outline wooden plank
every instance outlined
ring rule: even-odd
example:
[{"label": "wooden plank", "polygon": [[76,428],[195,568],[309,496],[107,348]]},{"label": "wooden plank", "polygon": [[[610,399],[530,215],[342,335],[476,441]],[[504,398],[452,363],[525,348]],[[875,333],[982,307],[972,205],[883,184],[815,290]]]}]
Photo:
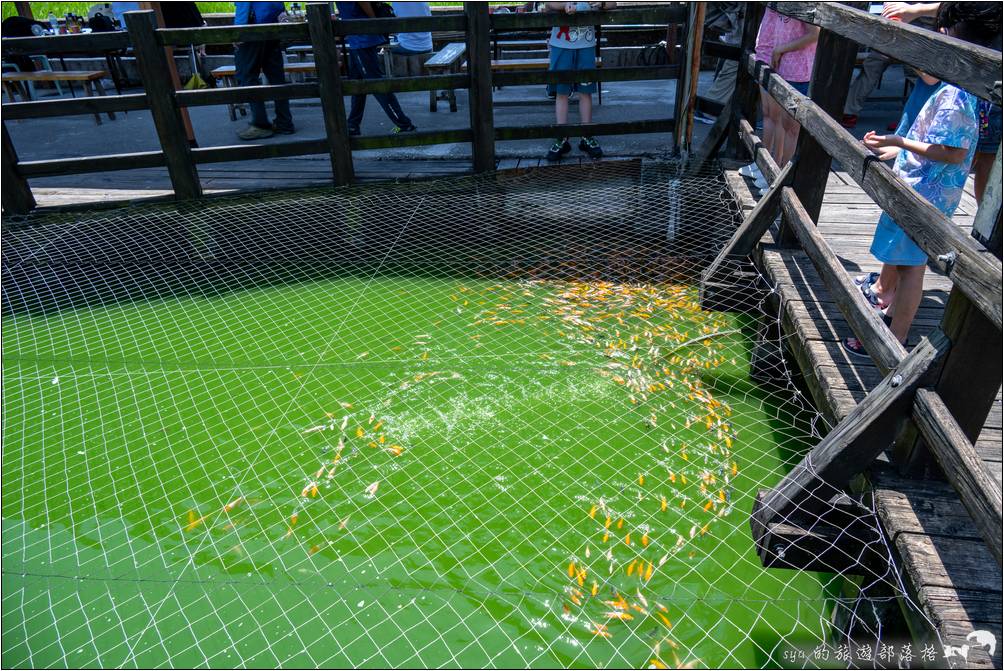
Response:
[{"label": "wooden plank", "polygon": [[175,90],[168,76],[168,61],[163,49],[158,45],[155,35],[155,20],[153,11],[133,11],[124,14],[136,57],[136,61],[160,143],[176,197],[180,199],[196,198],[201,195],[201,186],[180,110],[175,101]]},{"label": "wooden plank", "polygon": [[1002,58],[1000,52],[899,21],[893,21],[836,3],[822,2],[776,2],[777,11],[782,14],[803,20],[872,48],[901,62],[923,67],[925,71],[941,80],[954,84],[996,104],[1001,104],[1001,82]]},{"label": "wooden plank", "polygon": [[941,212],[904,182],[886,166],[875,159],[869,150],[836,122],[768,68],[756,63],[751,54],[746,65],[782,106],[792,111],[803,127],[821,142],[883,210],[897,213],[897,222],[928,255],[932,265],[949,276],[1000,331],[1002,323],[1002,293],[1004,272],[1000,260],[987,253],[970,237],[965,235]]},{"label": "wooden plank", "polygon": [[354,172],[339,64],[338,48],[334,39],[329,3],[312,3],[307,6],[307,22],[315,59],[318,66],[318,77],[319,93],[330,155],[335,186],[350,184],[354,178]]},{"label": "wooden plank", "polygon": [[297,156],[315,154],[330,153],[330,146],[328,140],[324,139],[310,139],[279,143],[228,145],[199,148],[193,150],[193,156],[198,164],[258,160],[269,158]]},{"label": "wooden plank", "polygon": [[914,392],[925,380],[930,370],[949,349],[949,340],[937,331],[923,341],[842,421],[785,477],[764,501],[762,523],[785,520],[797,511],[808,513],[816,512],[857,474],[863,470],[894,441],[899,420],[904,419],[912,404]]},{"label": "wooden plank", "polygon": [[[855,65],[858,47],[856,43],[826,30],[821,29],[815,53],[810,91],[812,101],[824,112],[837,119],[842,113]],[[794,154],[799,157],[802,167],[793,178],[792,187],[806,213],[812,221],[818,220],[832,160],[826,148],[809,132],[800,128]],[[779,235],[779,244],[785,245],[794,241],[794,232],[790,230],[789,223],[783,220]],[[868,3],[856,3],[866,7]]]},{"label": "wooden plank", "polygon": [[30,118],[38,118],[114,112],[134,111],[148,108],[146,94],[127,94],[98,97],[89,96],[78,98],[74,98],[8,103],[2,105],[3,115],[6,120],[16,120]]},{"label": "wooden plank", "polygon": [[163,151],[150,151],[76,158],[43,160],[20,162],[19,171],[26,177],[40,177],[138,169],[165,166],[167,162]]},{"label": "wooden plank", "polygon": [[499,140],[511,140],[553,138],[560,135],[604,135],[671,132],[676,122],[672,119],[651,119],[637,121],[578,124],[553,124],[530,126],[503,126],[494,128],[494,139]]},{"label": "wooden plank", "polygon": [[937,393],[922,389],[917,392],[912,414],[912,418],[968,511],[986,543],[994,553],[998,563],[1002,563],[1002,539],[1001,530],[1004,525],[1001,491],[985,468],[975,449]]},{"label": "wooden plank", "polygon": [[123,31],[87,33],[34,37],[1,38],[0,45],[4,58],[13,55],[27,55],[116,51],[130,47],[130,36]]},{"label": "wooden plank", "polygon": [[829,293],[879,369],[884,373],[898,366],[907,354],[905,349],[883,322],[879,313],[869,304],[840,263],[824,238],[815,227],[807,212],[803,208],[793,188],[786,187],[782,196],[782,205],[789,225],[822,278]]},{"label": "wooden plank", "polygon": [[[576,26],[651,24],[682,23],[687,18],[687,9],[684,5],[676,3],[665,3],[647,7],[634,7],[611,10],[599,10],[578,12],[561,16],[561,25]],[[534,29],[549,29],[556,23],[553,14],[548,12],[533,12],[531,13],[495,13],[490,16],[492,30],[496,32],[519,31]]]},{"label": "wooden plank", "polygon": [[2,196],[2,210],[8,214],[26,214],[37,205],[27,181],[18,166],[18,159],[4,119],[3,123],[2,150],[2,177],[0,189]]},{"label": "wooden plank", "polygon": [[23,72],[6,72],[2,74],[2,81],[37,81],[44,82],[67,81],[92,81],[101,79],[107,77],[108,73],[104,70],[86,71],[47,71]]},{"label": "wooden plank", "polygon": [[[680,72],[680,67],[675,65],[667,66],[634,66],[599,68],[589,72],[589,79],[598,82],[631,81],[656,81],[676,78]],[[550,71],[542,69],[535,71],[498,71],[493,73],[493,84],[500,86],[510,86],[555,83],[580,83],[584,77],[581,71]]]},{"label": "wooden plank", "polygon": [[475,172],[486,172],[495,168],[495,136],[492,95],[491,46],[491,27],[487,4],[477,3],[467,3],[464,8],[467,19],[467,43],[469,87],[469,107],[473,162]]},{"label": "wooden plank", "polygon": [[677,125],[674,135],[676,150],[685,156],[689,154],[693,131],[693,118],[696,104],[697,88],[701,56],[706,8],[706,2],[689,2],[688,6],[687,35],[684,48],[685,58],[681,74],[683,82],[682,99],[677,102],[675,118]]},{"label": "wooden plank", "polygon": [[717,271],[727,258],[740,258],[748,256],[754,247],[767,231],[779,212],[782,188],[788,183],[794,171],[794,163],[789,162],[773,182],[768,190],[742,222],[730,239],[723,247],[712,263],[702,272],[701,279],[702,287],[707,282],[714,279]]}]

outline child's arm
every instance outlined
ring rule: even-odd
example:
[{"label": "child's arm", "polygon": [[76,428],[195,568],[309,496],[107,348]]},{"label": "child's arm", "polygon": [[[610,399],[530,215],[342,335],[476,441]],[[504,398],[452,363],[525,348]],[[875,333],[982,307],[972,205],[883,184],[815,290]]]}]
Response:
[{"label": "child's arm", "polygon": [[881,14],[884,18],[902,21],[911,22],[921,17],[933,17],[937,15],[941,2],[921,3],[893,2],[885,2]]},{"label": "child's arm", "polygon": [[771,61],[771,68],[776,69],[784,53],[796,51],[816,42],[818,39],[820,28],[817,26],[808,26],[807,32],[801,37],[792,41],[775,47]]},{"label": "child's arm", "polygon": [[866,146],[874,152],[879,149],[890,147],[897,147],[909,151],[933,161],[954,164],[963,163],[968,153],[967,149],[939,144],[932,144],[916,140],[909,139],[898,135],[877,135],[873,132],[868,132],[863,140]]}]

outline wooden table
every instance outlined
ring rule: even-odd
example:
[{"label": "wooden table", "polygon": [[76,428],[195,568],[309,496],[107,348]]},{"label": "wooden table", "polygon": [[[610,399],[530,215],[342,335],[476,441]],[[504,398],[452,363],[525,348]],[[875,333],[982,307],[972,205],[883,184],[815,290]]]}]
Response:
[{"label": "wooden table", "polygon": [[[109,75],[106,70],[84,71],[57,71],[46,70],[31,72],[11,72],[3,73],[2,78],[4,89],[12,103],[16,101],[15,92],[19,88],[22,100],[30,100],[30,95],[26,86],[20,86],[20,82],[63,82],[81,82],[86,95],[106,95],[101,80]],[[102,123],[100,115],[97,111],[94,115],[97,125]],[[114,112],[107,112],[109,120],[115,120]]]}]

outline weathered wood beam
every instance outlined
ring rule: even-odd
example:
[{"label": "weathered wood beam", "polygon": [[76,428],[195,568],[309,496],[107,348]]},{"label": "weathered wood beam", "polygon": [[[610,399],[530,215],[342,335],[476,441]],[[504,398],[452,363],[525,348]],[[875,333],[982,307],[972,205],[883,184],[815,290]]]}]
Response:
[{"label": "weathered wood beam", "polygon": [[129,34],[121,31],[109,32],[87,33],[34,37],[5,37],[0,40],[0,49],[4,58],[13,55],[24,55],[101,52],[125,49],[131,45]]},{"label": "weathered wood beam", "polygon": [[257,101],[268,101],[284,99],[319,98],[319,84],[315,82],[309,83],[295,83],[275,85],[261,85],[241,87],[224,87],[189,90],[180,90],[176,92],[176,97],[180,106],[188,107],[236,104]]},{"label": "weathered wood beam", "polygon": [[[840,118],[845,103],[854,69],[858,48],[855,43],[828,30],[821,30],[815,54],[810,89],[811,100],[824,112],[834,118]],[[818,220],[832,160],[824,145],[805,129],[801,128],[798,135],[795,152],[800,158],[801,168],[794,177],[792,186],[799,200],[813,222]],[[785,247],[793,240],[793,233],[783,221],[778,237],[778,243]]]},{"label": "weathered wood beam", "polygon": [[490,171],[495,168],[495,141],[492,86],[493,74],[491,68],[491,24],[487,4],[469,2],[464,6],[468,29],[466,34],[469,84],[469,104],[470,126],[472,134],[472,152],[474,171],[478,173]]},{"label": "weathered wood beam", "polygon": [[1002,528],[1004,521],[1001,489],[989,472],[971,443],[938,394],[934,391],[922,389],[917,392],[912,414],[913,419],[944,472],[949,482],[958,493],[963,504],[970,514],[977,529],[997,559],[998,564],[1002,564]]},{"label": "weathered wood beam", "polygon": [[331,27],[330,5],[326,3],[312,3],[307,5],[307,21],[318,77],[319,94],[331,161],[334,185],[339,186],[350,184],[354,179],[354,173],[340,70],[338,50]]},{"label": "weathered wood beam", "polygon": [[[589,79],[598,82],[629,81],[648,81],[678,78],[681,68],[675,65],[668,66],[647,66],[607,67],[595,69],[589,73]],[[501,71],[493,73],[493,84],[500,86],[508,86],[549,83],[580,83],[584,75],[579,71],[553,71],[542,69],[523,71]],[[400,81],[399,77],[388,81]]]},{"label": "weathered wood beam", "polygon": [[743,258],[749,255],[757,243],[770,227],[780,210],[782,188],[788,184],[795,170],[795,163],[789,162],[774,179],[768,190],[749,213],[710,265],[702,272],[701,281],[702,285],[713,280],[720,267],[729,258]]},{"label": "weathered wood beam", "polygon": [[847,172],[885,212],[895,212],[897,224],[927,253],[932,264],[947,275],[1000,331],[1002,324],[1002,268],[1000,260],[987,253],[969,236],[962,233],[950,219],[905,183],[837,122],[762,63],[756,63],[750,54],[745,65],[778,102],[839,161]]},{"label": "weathered wood beam", "polygon": [[693,131],[693,120],[696,103],[698,79],[701,59],[704,28],[704,18],[706,14],[706,2],[688,2],[687,36],[684,50],[685,58],[681,74],[683,81],[683,91],[682,100],[677,100],[676,127],[674,138],[677,151],[684,156],[689,154]]},{"label": "weathered wood beam", "polygon": [[134,50],[137,65],[168,170],[176,198],[187,199],[200,197],[202,190],[180,108],[176,104],[175,89],[169,76],[169,64],[163,47],[159,45],[155,37],[155,15],[153,11],[127,11],[124,16]]},{"label": "weathered wood beam", "polygon": [[772,183],[780,172],[780,168],[769,152],[764,146],[747,119],[740,119],[738,123],[740,138],[752,157],[766,180]]},{"label": "weathered wood beam", "polygon": [[816,25],[874,49],[899,61],[920,67],[931,75],[965,89],[996,104],[1001,104],[1002,52],[979,46],[929,30],[902,22],[889,20],[842,4],[829,2],[771,2],[779,13]]},{"label": "weathered wood beam", "polygon": [[742,54],[753,53],[760,23],[765,10],[765,4],[756,2],[746,2],[744,8],[744,23],[740,47],[741,51],[733,96],[735,104],[732,110],[733,117],[728,136],[726,151],[729,156],[737,157],[741,155],[740,124],[743,119],[756,121],[759,98],[759,89],[749,72],[745,68]]},{"label": "weathered wood beam", "polygon": [[728,44],[719,41],[711,40],[703,40],[704,54],[726,60],[731,60],[738,61],[742,54],[741,46]]},{"label": "weathered wood beam", "polygon": [[494,128],[494,138],[499,141],[510,140],[552,138],[562,135],[589,134],[598,135],[670,132],[675,128],[675,120],[670,118],[622,122],[563,124],[552,124],[532,126],[503,126]]},{"label": "weathered wood beam", "polygon": [[0,189],[2,196],[2,210],[8,214],[26,214],[37,205],[24,174],[19,168],[17,155],[4,121],[2,125],[2,185]]},{"label": "weathered wood beam", "polygon": [[808,214],[793,188],[785,188],[781,199],[786,221],[819,273],[829,293],[852,329],[882,373],[885,374],[900,364],[907,354],[905,349],[883,322],[879,312],[868,303]]},{"label": "weathered wood beam", "polygon": [[764,500],[758,524],[789,521],[796,514],[816,514],[858,474],[867,468],[881,452],[891,445],[902,421],[906,420],[913,404],[916,389],[926,383],[929,373],[950,348],[949,340],[939,331],[935,331],[922,340],[908,356],[894,369],[816,446],[784,478]]},{"label": "weathered wood beam", "polygon": [[861,504],[842,494],[827,502],[818,515],[794,515],[787,520],[763,524],[761,512],[764,500],[769,494],[769,490],[760,490],[754,502],[750,522],[755,548],[764,568],[778,568],[835,573],[846,575],[882,575],[887,563],[874,515]]},{"label": "weathered wood beam", "polygon": [[74,98],[8,103],[2,105],[3,116],[5,120],[18,120],[22,119],[77,115],[85,115],[146,109],[148,105],[145,94],[127,94],[107,96],[89,96]]},{"label": "weathered wood beam", "polygon": [[166,166],[166,159],[163,151],[154,151],[60,159],[52,159],[20,162],[17,168],[24,177],[40,177],[136,169]]},{"label": "weathered wood beam", "polygon": [[[582,11],[561,16],[561,25],[578,26],[681,23],[687,19],[688,8],[681,3],[664,3],[648,7],[628,7],[611,10]],[[555,15],[551,12],[535,12],[531,13],[516,13],[494,14],[490,16],[491,26],[494,31],[518,31],[530,29],[550,29],[555,23]]]},{"label": "weathered wood beam", "polygon": [[717,154],[722,145],[726,142],[729,130],[732,125],[736,102],[735,93],[733,93],[729,100],[716,118],[701,147],[689,161],[688,174],[693,175],[698,174],[711,157]]},{"label": "weathered wood beam", "polygon": [[329,153],[329,146],[327,138],[290,141],[292,142],[254,144],[229,145],[198,148],[192,151],[197,164],[253,160]]}]

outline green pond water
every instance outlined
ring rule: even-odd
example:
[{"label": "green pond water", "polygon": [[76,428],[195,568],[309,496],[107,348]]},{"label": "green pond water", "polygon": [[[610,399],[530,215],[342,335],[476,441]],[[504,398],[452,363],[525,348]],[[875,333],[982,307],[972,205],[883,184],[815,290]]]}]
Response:
[{"label": "green pond water", "polygon": [[756,491],[777,481],[804,447],[807,428],[782,396],[750,383],[747,323],[733,315],[700,312],[694,287],[580,284],[386,276],[321,280],[203,297],[126,303],[7,317],[3,323],[3,666],[660,666],[777,666],[786,647],[817,644],[826,634],[828,576],[761,568],[750,539],[748,514]]}]

